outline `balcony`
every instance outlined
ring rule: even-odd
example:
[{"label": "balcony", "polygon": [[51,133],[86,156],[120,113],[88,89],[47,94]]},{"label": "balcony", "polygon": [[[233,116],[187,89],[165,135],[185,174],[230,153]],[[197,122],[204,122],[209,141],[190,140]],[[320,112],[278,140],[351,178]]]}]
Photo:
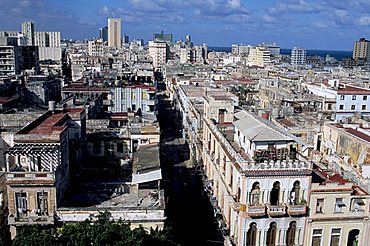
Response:
[{"label": "balcony", "polygon": [[55,177],[55,174],[52,172],[28,172],[24,171],[26,172],[11,172],[6,174],[6,178],[8,182],[11,181],[32,179],[33,180],[43,180],[54,181]]},{"label": "balcony", "polygon": [[269,216],[273,217],[284,216],[286,213],[286,209],[285,205],[267,205],[267,212]]},{"label": "balcony", "polygon": [[45,215],[46,216],[40,216],[34,215],[35,216],[16,217],[12,216],[14,215],[9,215],[8,218],[8,224],[11,225],[24,225],[43,224],[53,224],[54,222],[54,217]]},{"label": "balcony", "polygon": [[246,211],[249,216],[250,217],[254,218],[255,217],[262,217],[266,215],[266,206],[264,205],[258,205],[256,206],[247,206]]},{"label": "balcony", "polygon": [[287,207],[287,211],[289,216],[294,216],[305,215],[307,211],[307,209],[306,211],[307,207],[306,204],[303,204],[299,205],[288,205]]}]

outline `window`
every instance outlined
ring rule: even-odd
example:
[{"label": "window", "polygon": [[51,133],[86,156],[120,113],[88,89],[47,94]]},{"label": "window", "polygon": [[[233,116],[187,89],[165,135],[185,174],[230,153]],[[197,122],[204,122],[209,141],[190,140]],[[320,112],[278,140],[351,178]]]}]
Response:
[{"label": "window", "polygon": [[290,198],[290,203],[296,205],[300,202],[300,183],[299,181],[295,181],[293,185],[293,187],[291,191]]},{"label": "window", "polygon": [[340,244],[340,239],[341,229],[339,228],[337,229],[332,229],[331,232],[330,246],[339,246]]},{"label": "window", "polygon": [[363,199],[354,199],[353,202],[352,211],[364,211],[365,201],[364,203]]},{"label": "window", "polygon": [[247,232],[247,245],[250,246],[256,246],[257,242],[257,224],[254,222],[252,222],[249,227],[248,231]]},{"label": "window", "polygon": [[260,190],[260,186],[259,182],[255,182],[254,184],[253,182],[252,189],[250,195],[250,205],[253,206],[257,206],[259,203],[260,195],[261,191]]},{"label": "window", "polygon": [[293,222],[290,222],[289,227],[287,232],[286,243],[287,246],[294,246],[295,244],[296,227],[296,225],[297,225],[295,221],[291,221]]},{"label": "window", "polygon": [[355,110],[355,105],[351,105],[351,110]]},{"label": "window", "polygon": [[271,224],[270,222],[269,230],[268,228],[266,241],[267,246],[275,246],[276,244],[277,224],[276,222],[272,222]]},{"label": "window", "polygon": [[332,110],[332,104],[328,104],[328,110]]},{"label": "window", "polygon": [[340,98],[340,100],[344,100],[345,99],[345,95],[341,95]]},{"label": "window", "polygon": [[362,110],[366,110],[366,105],[362,105]]},{"label": "window", "polygon": [[344,105],[339,105],[339,109],[342,110],[344,109]]},{"label": "window", "polygon": [[278,205],[279,203],[280,184],[280,182],[276,181],[273,185],[273,187],[270,194],[270,204],[273,205]]},{"label": "window", "polygon": [[27,215],[27,193],[23,192],[18,192],[20,193],[15,193],[16,205],[17,217],[26,217]]},{"label": "window", "polygon": [[324,199],[317,199],[316,202],[316,213],[323,213]]},{"label": "window", "polygon": [[40,215],[47,215],[48,213],[48,193],[46,192],[37,192],[37,214]]},{"label": "window", "polygon": [[312,240],[312,246],[321,246],[322,233],[322,229],[313,229]]},{"label": "window", "polygon": [[343,201],[343,198],[336,198],[336,200],[334,212],[337,213],[342,213],[343,211],[343,207],[345,207],[346,206]]},{"label": "window", "polygon": [[367,96],[365,96],[367,95],[363,96],[363,100],[367,100]]}]

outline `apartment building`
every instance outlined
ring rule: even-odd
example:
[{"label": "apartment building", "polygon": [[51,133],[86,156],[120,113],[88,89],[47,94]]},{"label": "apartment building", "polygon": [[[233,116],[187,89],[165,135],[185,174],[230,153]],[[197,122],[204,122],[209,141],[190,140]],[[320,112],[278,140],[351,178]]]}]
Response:
[{"label": "apartment building", "polygon": [[311,165],[306,162],[298,160],[299,156],[298,151],[299,145],[292,136],[276,127],[272,124],[250,113],[243,111],[235,113],[232,99],[222,96],[213,96],[209,95],[205,97],[204,108],[203,143],[203,155],[204,173],[208,183],[206,187],[215,208],[215,215],[220,218],[220,224],[224,232],[227,245],[302,245],[303,243],[310,183]]},{"label": "apartment building", "polygon": [[369,41],[364,38],[360,38],[358,42],[357,40],[354,44],[352,58],[355,60],[362,60],[369,61],[370,55],[370,48]]},{"label": "apartment building", "polygon": [[341,175],[331,172],[326,172],[319,168],[315,168],[313,172],[310,202],[310,212],[306,224],[305,245],[310,246],[314,246],[329,245],[333,246],[350,245],[368,245],[369,239],[369,194],[362,189],[351,182],[345,179]]},{"label": "apartment building", "polygon": [[335,118],[336,122],[345,122],[347,117],[351,117],[356,115],[360,116],[370,116],[370,89],[362,88],[350,85],[344,85],[339,87],[337,91],[336,98],[336,116]]},{"label": "apartment building", "polygon": [[89,56],[102,56],[103,52],[103,43],[104,43],[103,39],[95,39],[97,40],[92,40],[88,41],[88,52]]},{"label": "apartment building", "polygon": [[155,40],[153,41],[149,41],[148,45],[149,53],[150,56],[153,60],[153,66],[156,70],[161,68],[167,61],[167,54],[168,46],[166,42],[165,41]]},{"label": "apartment building", "polygon": [[291,58],[290,56],[291,65],[304,65],[306,62],[306,50],[302,48],[294,47],[291,52]]},{"label": "apartment building", "polygon": [[86,118],[84,109],[56,110],[53,102],[49,104],[49,110],[38,118],[14,134],[14,138],[10,148],[6,152],[6,190],[5,205],[8,209],[9,213],[8,218],[8,223],[11,227],[12,238],[14,237],[18,226],[43,224],[53,224],[55,219],[54,214],[57,208],[63,203],[65,196],[70,184],[70,172],[75,169],[82,159],[82,152],[80,146],[85,147],[85,122]]},{"label": "apartment building", "polygon": [[254,47],[249,50],[248,60],[248,64],[251,66],[255,66],[264,67],[271,64],[270,53],[270,51],[264,47]]},{"label": "apartment building", "polygon": [[112,104],[108,110],[115,113],[122,112],[127,112],[132,111],[145,113],[154,114],[156,110],[156,91],[154,86],[140,85],[131,85],[133,86],[122,87],[118,87],[112,88],[112,93],[110,93],[108,97],[112,100]]}]

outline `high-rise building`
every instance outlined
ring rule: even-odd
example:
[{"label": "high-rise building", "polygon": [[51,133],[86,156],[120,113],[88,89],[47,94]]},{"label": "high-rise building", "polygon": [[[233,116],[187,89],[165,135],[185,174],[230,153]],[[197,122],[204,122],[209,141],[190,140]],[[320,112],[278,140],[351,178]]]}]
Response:
[{"label": "high-rise building", "polygon": [[103,40],[103,42],[107,42],[108,40],[108,27],[103,27],[99,29],[99,38]]},{"label": "high-rise building", "polygon": [[149,41],[149,45],[148,43],[149,49],[149,54],[152,58],[153,60],[153,65],[155,69],[158,69],[159,68],[167,62],[167,43],[164,41],[154,40],[156,41]]},{"label": "high-rise building", "polygon": [[172,43],[173,37],[173,35],[171,34],[165,34],[162,30],[160,34],[154,34],[153,39],[156,40],[156,39],[162,41],[169,42],[167,43]]},{"label": "high-rise building", "polygon": [[35,45],[40,47],[39,48],[39,57],[40,61],[45,60],[49,60],[60,61],[61,59],[60,35],[60,32],[35,32],[34,35]]},{"label": "high-rise building", "polygon": [[108,21],[108,46],[110,47],[121,48],[121,19],[119,18],[109,18]]},{"label": "high-rise building", "polygon": [[260,47],[258,46],[250,49],[248,57],[248,64],[252,66],[256,66],[263,67],[267,65],[271,64],[270,53],[270,51],[264,47]]},{"label": "high-rise building", "polygon": [[360,40],[355,42],[354,44],[353,53],[353,59],[358,60],[362,60],[369,61],[370,59],[370,48],[369,41],[364,38],[360,38]]},{"label": "high-rise building", "polygon": [[33,23],[29,21],[26,21],[22,23],[22,32],[25,36],[27,39],[27,45],[31,45],[29,46],[35,45],[34,36],[34,25]]},{"label": "high-rise building", "polygon": [[294,47],[291,52],[291,65],[302,65],[306,63],[306,50],[302,48]]},{"label": "high-rise building", "polygon": [[101,39],[96,39],[98,40],[94,40],[88,41],[88,54],[91,56],[101,56],[103,53],[103,40]]}]

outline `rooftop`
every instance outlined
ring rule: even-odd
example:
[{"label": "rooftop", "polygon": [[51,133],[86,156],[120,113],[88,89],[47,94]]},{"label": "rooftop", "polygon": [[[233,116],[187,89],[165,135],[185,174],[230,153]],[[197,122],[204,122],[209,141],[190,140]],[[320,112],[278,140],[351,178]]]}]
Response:
[{"label": "rooftop", "polygon": [[342,94],[359,95],[370,95],[370,89],[367,89],[353,86],[347,85],[345,85],[345,86],[338,89],[337,94]]},{"label": "rooftop", "polygon": [[70,117],[69,114],[80,114],[85,110],[82,108],[73,108],[75,109],[59,110],[55,110],[54,112],[48,111],[39,117],[23,128],[17,132],[17,135],[26,134],[46,134],[44,135],[60,134],[66,128],[65,124]]}]

